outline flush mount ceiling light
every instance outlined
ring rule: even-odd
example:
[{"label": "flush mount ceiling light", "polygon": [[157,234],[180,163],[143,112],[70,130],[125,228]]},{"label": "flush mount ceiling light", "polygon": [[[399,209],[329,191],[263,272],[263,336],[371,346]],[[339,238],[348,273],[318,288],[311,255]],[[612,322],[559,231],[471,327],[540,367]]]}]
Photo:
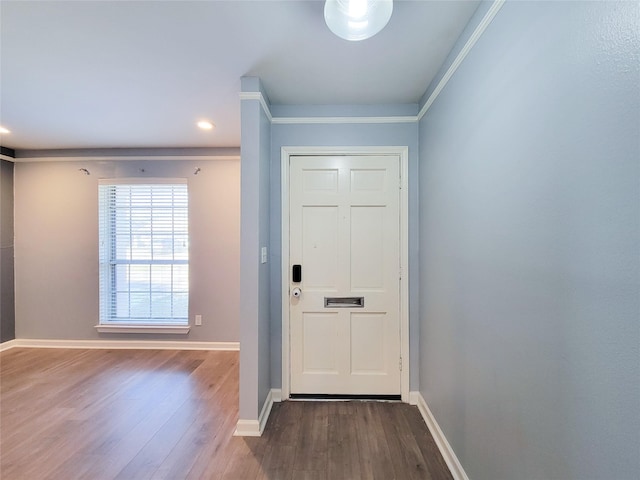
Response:
[{"label": "flush mount ceiling light", "polygon": [[393,9],[393,0],[326,0],[324,11],[325,22],[331,31],[338,36],[346,40],[355,41],[363,40],[371,37],[376,34],[384,28],[390,19]]}]

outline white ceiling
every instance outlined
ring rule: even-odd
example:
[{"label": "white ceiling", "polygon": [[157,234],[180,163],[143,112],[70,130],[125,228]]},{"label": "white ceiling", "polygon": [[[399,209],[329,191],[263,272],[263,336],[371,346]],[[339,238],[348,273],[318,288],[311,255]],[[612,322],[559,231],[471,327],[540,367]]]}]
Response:
[{"label": "white ceiling", "polygon": [[[2,137],[2,145],[14,149],[145,147],[236,147],[240,145],[240,78],[245,75],[260,76],[273,104],[370,104],[417,103],[478,5],[478,1],[395,1],[392,20],[380,34],[361,42],[348,42],[333,35],[323,22],[323,1],[307,0],[267,1],[0,1],[0,124],[13,132]],[[218,128],[208,132],[197,129],[194,122],[202,118],[211,119]]]}]

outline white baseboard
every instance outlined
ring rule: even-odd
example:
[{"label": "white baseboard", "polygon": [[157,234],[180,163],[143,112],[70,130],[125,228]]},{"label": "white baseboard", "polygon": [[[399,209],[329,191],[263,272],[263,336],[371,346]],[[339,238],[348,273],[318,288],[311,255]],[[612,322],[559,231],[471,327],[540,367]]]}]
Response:
[{"label": "white baseboard", "polygon": [[274,403],[278,403],[282,401],[282,390],[280,389],[271,389],[272,397]]},{"label": "white baseboard", "polygon": [[178,341],[153,341],[131,340],[61,340],[39,339],[16,339],[0,344],[0,351],[6,350],[17,347],[32,348],[52,348],[85,349],[147,349],[170,350],[206,350],[239,351],[239,342],[200,342]]},{"label": "white baseboard", "polygon": [[409,397],[409,403],[412,405],[417,405],[420,412],[438,447],[451,473],[454,480],[469,480],[467,475],[449,443],[434,417],[421,393],[417,391],[411,391]]},{"label": "white baseboard", "polygon": [[15,345],[16,340],[10,340],[0,344],[0,352],[13,348]]},{"label": "white baseboard", "polygon": [[261,436],[264,431],[267,422],[274,402],[280,402],[281,400],[282,393],[280,389],[271,389],[269,392],[261,410],[258,420],[246,420],[240,419],[237,423],[236,429],[233,434],[235,436],[253,436],[257,437]]},{"label": "white baseboard", "polygon": [[236,426],[233,436],[240,436],[257,437],[261,436],[262,432],[260,431],[259,422],[258,420],[247,420],[239,419]]}]

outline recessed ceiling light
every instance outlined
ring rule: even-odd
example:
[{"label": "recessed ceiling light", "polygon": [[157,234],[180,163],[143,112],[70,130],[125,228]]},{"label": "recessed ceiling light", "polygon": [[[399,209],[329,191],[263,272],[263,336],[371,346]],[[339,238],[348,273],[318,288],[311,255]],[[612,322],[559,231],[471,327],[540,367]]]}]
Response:
[{"label": "recessed ceiling light", "polygon": [[199,121],[198,123],[197,121],[197,126],[201,129],[206,130],[210,130],[214,128],[214,126],[211,122],[207,121]]},{"label": "recessed ceiling light", "polygon": [[6,128],[1,126],[0,127],[0,134],[9,134],[10,132],[11,131]]}]

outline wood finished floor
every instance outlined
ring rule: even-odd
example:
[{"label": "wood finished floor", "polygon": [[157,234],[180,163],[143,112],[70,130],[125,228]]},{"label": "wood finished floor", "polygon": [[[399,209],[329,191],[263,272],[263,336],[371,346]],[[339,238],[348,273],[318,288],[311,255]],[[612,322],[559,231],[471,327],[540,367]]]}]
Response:
[{"label": "wood finished floor", "polygon": [[231,436],[238,418],[238,352],[204,351],[99,350],[33,349],[15,348],[0,354],[0,476],[1,480],[80,479],[102,480],[115,479],[266,479],[270,480],[337,479],[422,479],[443,480],[452,478],[417,409],[400,403],[342,402],[286,402],[275,404],[263,437],[257,438]]}]

